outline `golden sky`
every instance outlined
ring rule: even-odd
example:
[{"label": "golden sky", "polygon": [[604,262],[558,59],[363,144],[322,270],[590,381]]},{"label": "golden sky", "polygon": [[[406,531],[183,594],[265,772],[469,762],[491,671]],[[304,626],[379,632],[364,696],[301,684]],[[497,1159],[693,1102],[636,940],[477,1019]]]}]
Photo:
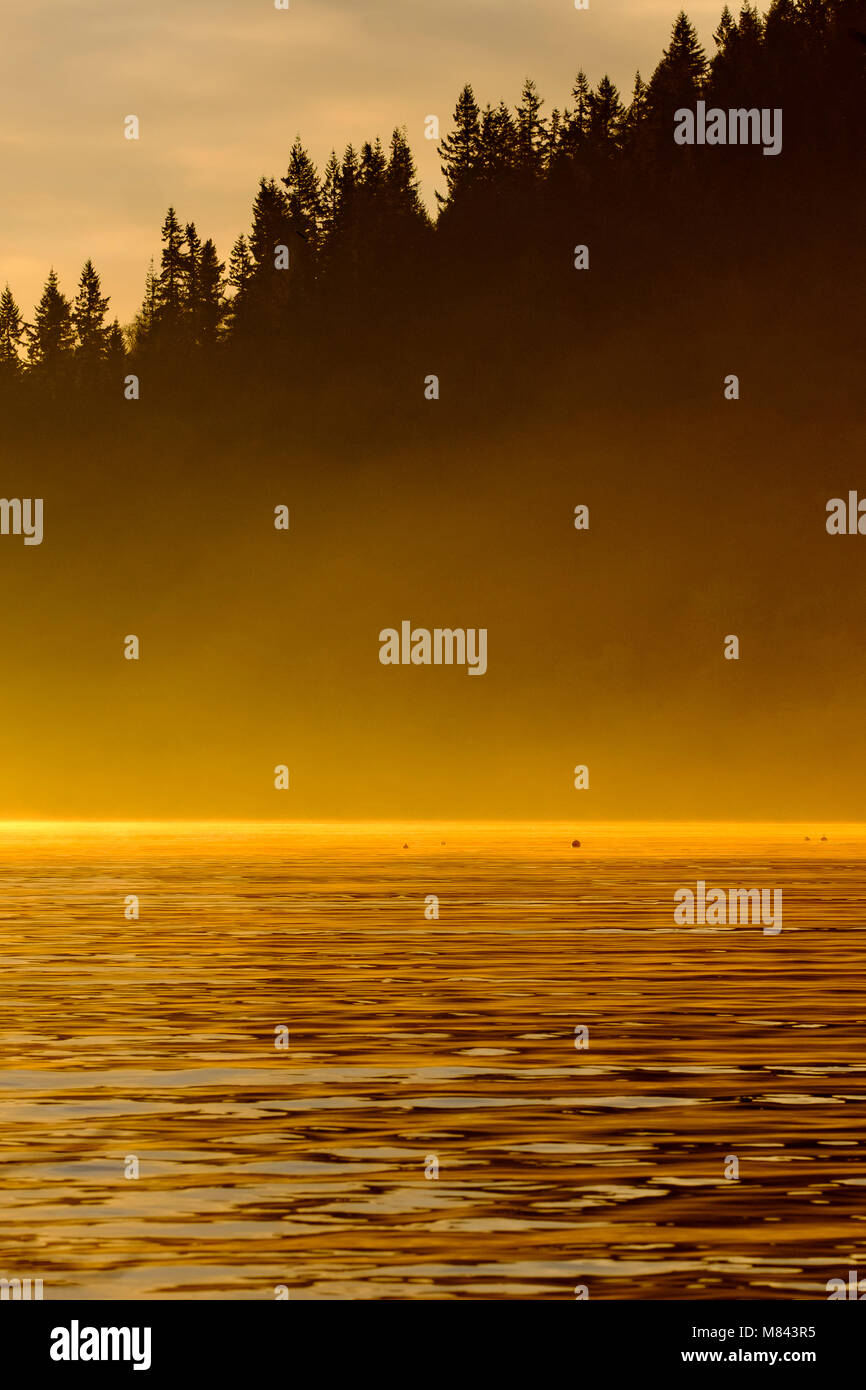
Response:
[{"label": "golden sky", "polygon": [[[423,139],[424,117],[435,113],[446,130],[459,88],[471,80],[479,102],[517,101],[524,77],[534,76],[549,109],[567,104],[576,71],[582,66],[594,83],[607,71],[628,96],[636,68],[648,77],[668,39],[679,0],[590,0],[589,11],[575,11],[571,0],[292,0],[289,12],[277,11],[267,0],[6,0],[0,60],[0,283],[9,281],[26,318],[53,263],[66,293],[72,293],[83,262],[91,256],[112,299],[111,312],[128,322],[140,304],[148,259],[158,252],[161,220],[169,203],[215,242],[225,260],[236,236],[249,228],[251,202],[260,176],[281,176],[297,132],[321,167],[330,152],[406,125],[429,206],[440,174],[434,143]],[[722,6],[721,0],[695,0],[686,7],[708,50]],[[138,143],[123,139],[123,117],[138,114],[142,135]]]}]

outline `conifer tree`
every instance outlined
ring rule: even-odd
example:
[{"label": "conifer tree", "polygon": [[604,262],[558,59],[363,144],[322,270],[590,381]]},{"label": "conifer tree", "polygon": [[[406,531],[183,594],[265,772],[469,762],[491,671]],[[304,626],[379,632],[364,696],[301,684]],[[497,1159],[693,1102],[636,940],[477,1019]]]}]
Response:
[{"label": "conifer tree", "polygon": [[19,308],[7,283],[0,299],[0,374],[4,377],[17,376],[21,370],[21,363],[19,355],[19,348],[25,335],[25,326]]},{"label": "conifer tree", "polygon": [[360,166],[358,156],[351,142],[345,150],[340,169],[339,182],[338,230],[342,230],[353,223],[356,214],[357,194],[360,175]]},{"label": "conifer tree", "polygon": [[340,218],[341,189],[340,184],[340,164],[335,152],[333,148],[324,169],[320,201],[321,215],[321,232],[323,243],[329,243],[338,226]]},{"label": "conifer tree", "polygon": [[263,341],[272,340],[279,331],[291,293],[297,293],[303,273],[298,255],[307,248],[293,227],[287,196],[273,179],[261,178],[253,207],[253,221],[249,239],[252,273],[245,290],[245,303],[246,327],[252,336]]},{"label": "conifer tree", "polygon": [[622,144],[625,149],[633,152],[639,145],[642,131],[648,116],[648,89],[640,74],[637,70],[634,82],[631,101],[624,117],[622,131]]},{"label": "conifer tree", "polygon": [[133,326],[133,340],[136,351],[140,351],[151,338],[157,321],[159,305],[158,300],[158,286],[154,263],[151,257],[146,276],[145,292],[142,304]]},{"label": "conifer tree", "polygon": [[426,222],[426,216],[418,192],[418,181],[413,157],[406,136],[405,130],[395,129],[392,135],[387,166],[384,179],[389,208],[392,213]]},{"label": "conifer tree", "polygon": [[532,175],[540,174],[543,168],[546,143],[546,125],[540,114],[543,101],[538,94],[535,82],[528,78],[524,83],[519,104],[516,109],[517,147],[518,168]]},{"label": "conifer tree", "polygon": [[387,165],[387,160],[378,135],[374,143],[366,142],[362,145],[359,167],[359,173],[358,184],[371,199],[383,189]]},{"label": "conifer tree", "polygon": [[106,330],[103,325],[110,298],[101,294],[100,278],[89,258],[82,269],[77,293],[72,306],[71,317],[75,332],[77,351],[80,357],[90,363],[96,363],[103,355],[106,343]]},{"label": "conifer tree", "polygon": [[182,313],[185,282],[184,233],[172,206],[167,211],[162,230],[161,266],[157,284],[157,322],[161,330],[165,329],[170,336],[176,336]]},{"label": "conifer tree", "polygon": [[253,206],[253,221],[249,241],[249,249],[252,260],[253,278],[257,280],[264,278],[269,280],[275,269],[276,248],[280,245],[288,246],[293,239],[288,199],[273,179],[262,178]]},{"label": "conifer tree", "polygon": [[376,245],[381,235],[383,218],[387,211],[387,158],[378,135],[374,142],[363,142],[358,163],[358,174],[355,189],[353,221],[358,244],[370,247],[367,254],[374,255],[382,249]]},{"label": "conifer tree", "polygon": [[473,178],[486,184],[494,184],[515,167],[517,160],[517,133],[510,112],[503,101],[495,108],[489,105],[485,109],[481,121],[478,148],[472,172]]},{"label": "conifer tree", "polygon": [[290,154],[287,173],[281,180],[287,190],[287,205],[292,227],[314,250],[318,245],[320,237],[321,199],[320,183],[315,166],[297,136]]},{"label": "conifer tree", "polygon": [[617,89],[606,74],[601,80],[596,90],[589,98],[588,139],[594,150],[607,154],[613,153],[619,146],[626,114]]},{"label": "conifer tree", "polygon": [[27,355],[32,366],[42,369],[53,370],[59,367],[71,356],[74,346],[75,336],[70,303],[60,290],[56,273],[52,267],[35,312],[33,325],[27,327]]},{"label": "conifer tree", "polygon": [[724,54],[730,46],[732,38],[736,31],[736,25],[728,5],[725,3],[719,23],[713,35],[713,39],[720,53]]},{"label": "conifer tree", "polygon": [[718,51],[712,59],[711,66],[714,87],[719,89],[723,97],[737,90],[747,90],[758,78],[761,63],[765,26],[756,8],[743,3],[738,21],[734,20],[726,4],[720,22],[713,36]]},{"label": "conifer tree", "polygon": [[460,93],[454,112],[454,128],[451,134],[442,139],[438,148],[442,171],[446,181],[447,195],[435,194],[440,204],[451,204],[471,185],[479,161],[481,132],[479,111],[471,85],[467,84]]},{"label": "conifer tree", "polygon": [[738,46],[752,53],[759,46],[764,34],[764,23],[757,8],[747,3],[743,3],[740,12],[736,28]]},{"label": "conifer tree", "polygon": [[228,305],[227,313],[233,334],[246,330],[247,324],[249,298],[254,269],[246,237],[242,233],[234,244],[230,253],[228,282],[234,293]]},{"label": "conifer tree", "polygon": [[236,294],[242,294],[248,287],[253,271],[252,263],[246,238],[242,233],[233,245],[230,255],[229,270],[229,283],[235,290]]},{"label": "conifer tree", "polygon": [[559,152],[567,157],[573,158],[580,152],[587,140],[589,127],[591,90],[585,72],[581,69],[577,75],[571,96],[575,104],[573,109],[564,111],[561,127],[561,135],[559,145]]},{"label": "conifer tree", "polygon": [[199,294],[199,305],[197,325],[197,342],[203,346],[211,346],[217,341],[225,313],[225,264],[220,262],[214,242],[208,238],[203,244],[200,251],[198,288]]},{"label": "conifer tree", "polygon": [[202,244],[194,223],[190,222],[185,228],[184,237],[186,248],[182,258],[182,282],[181,301],[184,312],[191,325],[193,339],[197,339],[197,334],[200,304],[200,283]]},{"label": "conifer tree", "polygon": [[564,115],[558,108],[554,108],[548,120],[547,127],[547,135],[545,143],[544,160],[546,168],[550,168],[557,159],[560,144]]},{"label": "conifer tree", "polygon": [[119,374],[127,356],[125,336],[116,317],[106,332],[104,359],[107,373],[113,374]]},{"label": "conifer tree", "polygon": [[651,79],[648,96],[651,112],[657,123],[666,126],[672,123],[675,109],[693,104],[700,94],[707,70],[707,60],[695,30],[685,13],[681,11],[674,23],[671,39]]}]

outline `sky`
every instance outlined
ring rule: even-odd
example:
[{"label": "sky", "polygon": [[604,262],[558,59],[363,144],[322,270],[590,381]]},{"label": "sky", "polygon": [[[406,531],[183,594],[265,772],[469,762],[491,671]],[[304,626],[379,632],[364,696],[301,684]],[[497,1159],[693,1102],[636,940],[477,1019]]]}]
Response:
[{"label": "sky", "polygon": [[[65,292],[72,295],[83,262],[91,257],[111,298],[110,315],[128,323],[141,303],[148,260],[159,253],[159,230],[168,204],[215,242],[224,261],[238,233],[247,231],[258,178],[283,175],[297,133],[321,168],[330,151],[405,127],[417,160],[424,199],[431,208],[440,177],[435,142],[424,140],[424,118],[434,113],[446,132],[459,90],[469,80],[481,105],[503,99],[514,106],[526,76],[534,77],[549,110],[567,105],[574,78],[581,66],[594,84],[607,72],[628,97],[637,68],[648,78],[668,40],[679,0],[591,0],[588,11],[576,11],[571,0],[424,0],[290,0],[289,11],[276,10],[272,0],[40,0],[6,0],[3,44],[0,48],[0,177],[3,191],[0,224],[0,284],[8,282],[28,319],[52,264]],[[722,0],[694,0],[686,7],[709,53]],[[124,139],[124,117],[139,116],[140,141]]]}]

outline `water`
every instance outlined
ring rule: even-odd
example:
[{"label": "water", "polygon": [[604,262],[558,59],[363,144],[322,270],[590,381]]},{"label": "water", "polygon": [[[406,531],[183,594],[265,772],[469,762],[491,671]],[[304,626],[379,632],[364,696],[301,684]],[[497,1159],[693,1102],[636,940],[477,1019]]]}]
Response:
[{"label": "water", "polygon": [[[44,1278],[46,1298],[270,1298],[281,1284],[296,1298],[571,1298],[582,1283],[592,1298],[826,1297],[826,1279],[866,1270],[862,906],[866,884],[866,827],[421,824],[177,824],[5,825],[0,848],[0,942],[4,971],[0,1124],[0,1275]],[[785,929],[766,937],[759,926],[674,926],[673,891],[703,878],[713,886],[782,888]],[[140,895],[140,920],[124,919],[126,895]],[[440,897],[439,920],[424,918],[426,895]],[[727,1155],[739,1159],[739,1181],[724,1178]],[[589,1027],[589,1048],[574,1048],[577,1025]],[[290,1029],[289,1050],[274,1047],[279,1026]],[[123,1176],[136,1155],[139,1179]]]}]

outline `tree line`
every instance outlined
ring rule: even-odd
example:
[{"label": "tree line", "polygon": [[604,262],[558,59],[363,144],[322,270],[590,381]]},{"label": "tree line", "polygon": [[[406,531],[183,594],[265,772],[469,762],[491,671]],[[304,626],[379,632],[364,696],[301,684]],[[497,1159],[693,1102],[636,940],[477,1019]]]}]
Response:
[{"label": "tree line", "polygon": [[114,379],[127,362],[221,352],[248,355],[292,333],[307,334],[331,305],[345,315],[405,297],[421,257],[458,265],[483,233],[546,216],[567,227],[576,207],[615,206],[620,219],[652,215],[655,201],[680,210],[700,182],[735,193],[767,172],[760,162],[749,169],[734,150],[714,151],[712,164],[672,144],[673,112],[704,97],[709,104],[783,107],[789,187],[831,165],[842,173],[841,185],[862,167],[866,86],[866,23],[857,0],[774,0],[766,14],[745,3],[736,17],[725,6],[709,58],[685,12],[675,20],[669,43],[647,83],[638,72],[628,101],[606,75],[593,87],[579,71],[567,104],[548,113],[533,81],[527,80],[514,110],[502,103],[480,107],[470,84],[458,96],[451,129],[438,146],[444,183],[433,219],[420,200],[415,162],[404,130],[394,130],[387,149],[379,139],[331,156],[320,174],[298,137],[292,147],[285,176],[260,180],[253,205],[251,230],[237,238],[225,263],[213,241],[169,207],[162,226],[160,256],[147,271],[143,304],[130,325],[109,318],[109,298],[90,259],[85,263],[74,298],[66,298],[52,268],[30,322],[26,322],[8,284],[0,297],[0,381],[53,377]]}]

